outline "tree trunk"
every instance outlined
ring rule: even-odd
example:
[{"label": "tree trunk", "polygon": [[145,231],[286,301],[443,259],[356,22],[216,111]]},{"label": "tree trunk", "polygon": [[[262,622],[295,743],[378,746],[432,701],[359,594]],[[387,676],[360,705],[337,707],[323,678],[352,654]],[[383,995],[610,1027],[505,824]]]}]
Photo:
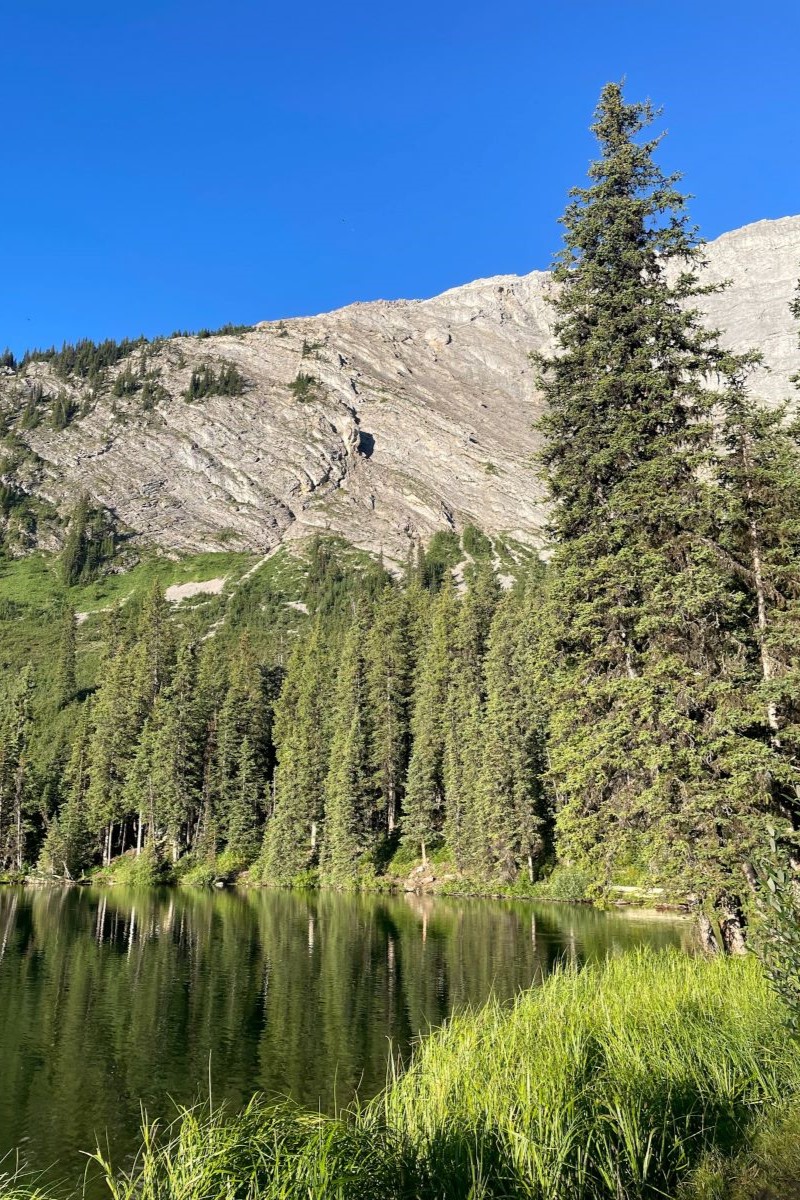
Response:
[{"label": "tree trunk", "polygon": [[396,821],[396,790],[393,778],[389,783],[387,799],[387,829],[390,836],[394,832]]},{"label": "tree trunk", "polygon": [[137,824],[137,831],[136,854],[137,858],[141,855],[142,847],[143,819],[143,814],[140,808],[138,815]]},{"label": "tree trunk", "polygon": [[427,859],[425,842],[423,840],[421,843],[421,849],[422,865],[423,867],[427,866]]},{"label": "tree trunk", "polygon": [[746,954],[746,942],[743,922],[740,914],[734,908],[726,906],[720,910],[720,931],[723,945],[727,954],[739,956]]},{"label": "tree trunk", "polygon": [[703,952],[709,955],[714,955],[719,952],[719,946],[714,931],[713,924],[709,918],[705,913],[701,913],[698,917],[698,935],[701,948]]}]

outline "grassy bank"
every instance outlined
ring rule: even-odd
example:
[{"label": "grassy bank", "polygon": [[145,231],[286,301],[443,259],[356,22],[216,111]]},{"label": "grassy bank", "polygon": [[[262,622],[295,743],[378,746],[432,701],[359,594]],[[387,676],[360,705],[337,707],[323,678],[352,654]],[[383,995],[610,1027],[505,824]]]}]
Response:
[{"label": "grassy bank", "polygon": [[[637,952],[600,967],[558,973],[509,1008],[496,1004],[457,1017],[419,1046],[407,1072],[398,1072],[382,1095],[366,1107],[331,1118],[257,1100],[235,1117],[207,1107],[183,1113],[170,1129],[146,1128],[138,1161],[128,1173],[100,1159],[113,1200],[201,1200],[234,1197],[297,1200],[593,1200],[674,1196],[726,1196],[738,1171],[737,1195],[745,1199],[752,1179],[764,1183],[765,1140],[787,1105],[800,1095],[800,1056],[786,1029],[783,1012],[754,962],[707,961],[669,953]],[[20,1193],[19,1181],[6,1191]]]}]

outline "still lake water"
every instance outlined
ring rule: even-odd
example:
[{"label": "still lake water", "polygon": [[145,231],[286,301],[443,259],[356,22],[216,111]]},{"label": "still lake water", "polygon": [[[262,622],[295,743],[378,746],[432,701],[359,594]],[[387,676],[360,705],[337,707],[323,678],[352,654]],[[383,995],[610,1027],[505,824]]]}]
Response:
[{"label": "still lake water", "polygon": [[137,1147],[141,1102],[151,1117],[173,1115],[175,1105],[208,1094],[209,1071],[215,1097],[240,1106],[257,1090],[325,1109],[376,1093],[385,1081],[390,1048],[406,1056],[412,1039],[459,1008],[484,1001],[492,990],[505,999],[544,977],[560,959],[581,963],[644,944],[657,946],[686,945],[690,935],[686,923],[608,915],[583,907],[504,902],[259,891],[247,893],[0,888],[0,1157],[19,1146],[28,1164],[41,1170],[58,1162],[57,1176],[75,1182],[99,1137],[117,1161]]}]

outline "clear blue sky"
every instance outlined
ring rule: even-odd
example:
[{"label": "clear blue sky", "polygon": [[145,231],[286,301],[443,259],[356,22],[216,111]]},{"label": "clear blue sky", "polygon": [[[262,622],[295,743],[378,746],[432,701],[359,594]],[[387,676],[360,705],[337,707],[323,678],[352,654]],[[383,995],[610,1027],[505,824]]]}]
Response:
[{"label": "clear blue sky", "polygon": [[399,4],[312,0],[10,0],[1,6],[0,81],[4,141],[0,198],[0,347],[161,332],[317,312],[359,299],[427,296],[475,277],[547,266],[559,242],[557,222],[569,186],[581,181],[593,147],[586,128],[601,84],[627,74],[629,98],[649,97],[664,106],[669,137],[661,161],[684,171],[696,218],[707,238],[753,220],[800,212],[800,7],[795,0],[668,0],[407,0]]}]

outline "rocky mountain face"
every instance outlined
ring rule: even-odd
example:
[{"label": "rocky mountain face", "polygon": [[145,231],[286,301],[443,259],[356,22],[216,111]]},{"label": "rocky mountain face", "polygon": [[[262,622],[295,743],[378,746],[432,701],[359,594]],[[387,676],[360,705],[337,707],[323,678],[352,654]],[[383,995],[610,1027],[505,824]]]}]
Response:
[{"label": "rocky mountain face", "polygon": [[[528,352],[552,346],[549,274],[537,271],[525,276],[501,276],[458,287],[430,300],[362,303],[320,316],[262,324],[246,332],[200,337],[177,337],[144,345],[105,373],[98,385],[57,374],[49,361],[34,361],[0,375],[0,404],[16,449],[3,463],[3,481],[66,514],[86,492],[138,540],[174,551],[241,549],[267,551],[281,541],[321,529],[340,534],[357,545],[402,560],[414,540],[470,522],[529,544],[540,542],[546,511],[534,459],[538,439],[533,427],[541,409]],[[752,388],[770,405],[794,394],[789,379],[800,367],[797,334],[788,306],[800,275],[800,216],[750,225],[708,244],[706,279],[733,281],[727,291],[703,300],[710,321],[733,349],[756,348],[764,354],[765,367],[755,374]],[[208,364],[216,372],[233,365],[243,379],[242,393],[184,398],[194,374]],[[75,411],[63,429],[51,414],[56,403]],[[37,396],[43,416],[25,423],[21,415]],[[131,387],[113,386],[123,372]]]}]

